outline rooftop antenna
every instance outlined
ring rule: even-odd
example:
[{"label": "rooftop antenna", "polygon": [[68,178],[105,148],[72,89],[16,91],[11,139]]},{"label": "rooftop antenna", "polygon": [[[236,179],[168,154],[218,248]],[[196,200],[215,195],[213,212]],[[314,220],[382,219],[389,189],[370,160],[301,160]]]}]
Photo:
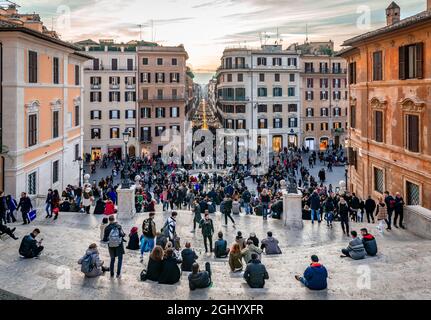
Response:
[{"label": "rooftop antenna", "polygon": [[306,24],[306,43],[310,42],[309,41],[308,36],[308,24]]},{"label": "rooftop antenna", "polygon": [[137,25],[140,29],[140,41],[142,41],[142,32],[143,24],[139,24]]},{"label": "rooftop antenna", "polygon": [[278,45],[279,43],[279,29],[277,26],[276,31],[276,39],[275,44]]}]

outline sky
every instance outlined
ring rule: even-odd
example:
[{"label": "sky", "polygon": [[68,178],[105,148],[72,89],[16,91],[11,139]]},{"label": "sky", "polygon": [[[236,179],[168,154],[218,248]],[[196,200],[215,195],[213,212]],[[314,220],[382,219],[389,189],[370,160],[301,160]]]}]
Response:
[{"label": "sky", "polygon": [[[309,41],[322,41],[333,40],[337,50],[344,40],[385,25],[385,9],[391,1],[387,0],[125,0],[14,0],[21,6],[20,13],[36,12],[40,14],[46,26],[59,32],[62,39],[68,41],[77,41],[87,39],[113,39],[117,42],[142,39],[149,41],[153,40],[163,45],[184,45],[190,57],[188,63],[196,73],[213,73],[220,63],[220,59],[224,48],[241,46],[258,47],[263,43],[272,44],[279,38],[284,47],[296,42],[303,43],[308,30]],[[401,17],[404,18],[425,10],[427,0],[396,0],[401,9]]]}]

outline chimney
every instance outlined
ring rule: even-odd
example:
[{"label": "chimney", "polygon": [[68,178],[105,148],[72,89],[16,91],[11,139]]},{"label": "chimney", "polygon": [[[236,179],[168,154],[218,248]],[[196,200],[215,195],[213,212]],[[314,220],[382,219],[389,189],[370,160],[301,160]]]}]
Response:
[{"label": "chimney", "polygon": [[[394,2],[392,2],[388,7],[386,10],[386,14],[387,26],[392,25],[399,22],[400,20],[400,7]],[[431,2],[431,0],[426,0],[429,2]]]}]

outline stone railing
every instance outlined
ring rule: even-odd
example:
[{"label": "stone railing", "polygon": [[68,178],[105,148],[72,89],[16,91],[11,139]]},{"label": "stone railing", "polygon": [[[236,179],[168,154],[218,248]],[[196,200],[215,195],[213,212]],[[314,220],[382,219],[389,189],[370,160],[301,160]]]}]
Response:
[{"label": "stone railing", "polygon": [[406,228],[412,233],[423,238],[431,240],[431,210],[425,208],[420,206],[407,206],[404,211],[404,216]]}]

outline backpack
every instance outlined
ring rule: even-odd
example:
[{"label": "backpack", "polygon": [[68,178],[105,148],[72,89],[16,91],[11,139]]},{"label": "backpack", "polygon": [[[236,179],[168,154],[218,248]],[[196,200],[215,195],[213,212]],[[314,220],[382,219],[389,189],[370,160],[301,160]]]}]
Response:
[{"label": "backpack", "polygon": [[169,225],[168,220],[166,220],[165,225],[162,227],[161,232],[166,238],[169,238]]},{"label": "backpack", "polygon": [[92,255],[90,254],[91,255],[86,255],[82,261],[81,266],[81,272],[83,272],[85,274],[89,273],[93,270],[94,266]]},{"label": "backpack", "polygon": [[152,222],[153,221],[149,218],[145,220],[144,219],[143,226],[143,232],[144,236],[151,238],[153,237]]},{"label": "backpack", "polygon": [[111,248],[115,248],[119,247],[122,242],[122,238],[120,234],[120,228],[118,227],[113,227],[111,231],[110,230],[108,246]]}]

